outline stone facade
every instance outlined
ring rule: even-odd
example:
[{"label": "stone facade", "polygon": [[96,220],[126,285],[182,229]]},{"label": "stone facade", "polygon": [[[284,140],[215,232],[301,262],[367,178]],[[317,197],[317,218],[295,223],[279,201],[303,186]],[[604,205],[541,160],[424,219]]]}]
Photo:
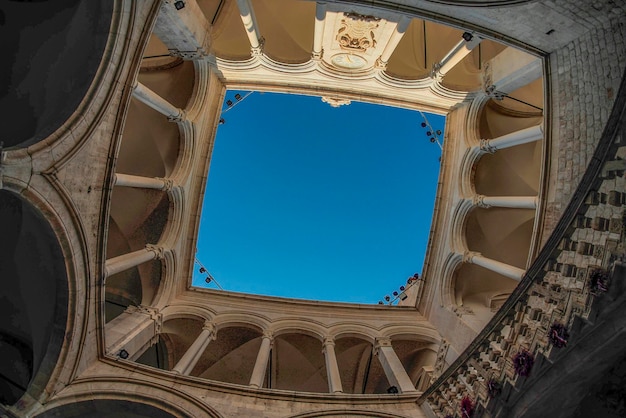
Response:
[{"label": "stone facade", "polygon": [[[0,350],[11,365],[0,368],[0,412],[6,417],[108,416],[314,417],[318,416],[435,417],[458,414],[464,395],[475,404],[475,416],[570,416],[582,395],[556,407],[551,399],[562,388],[579,395],[623,358],[624,209],[626,202],[624,128],[626,6],[616,1],[434,1],[288,3],[276,14],[274,2],[188,0],[184,2],[119,0],[62,6],[42,18],[31,4],[1,6],[0,12],[20,35],[10,97],[32,97],[32,120],[45,120],[45,126],[16,124],[0,153],[1,225],[9,243],[0,265],[7,319],[0,321]],[[223,98],[228,87],[328,96],[334,104],[358,100],[448,114],[439,189],[424,273],[401,306],[373,306],[307,302],[191,288],[200,209]],[[58,67],[48,55],[67,59],[58,43],[37,38],[31,27],[59,24],[68,43],[101,45],[85,49],[85,70],[59,72],[59,89],[42,93],[37,81]],[[353,36],[365,21],[378,24],[351,53],[360,54],[357,69],[344,62],[334,25],[349,19]],[[425,38],[415,44],[425,61],[403,67],[394,55],[412,51],[402,37],[420,32]],[[309,52],[271,29],[278,15],[289,20],[293,38],[312,45]],[[516,373],[513,356],[524,351],[536,360],[528,377]],[[532,102],[533,112],[502,100],[513,90]],[[554,322],[568,329],[566,348],[554,348]],[[86,16],[94,22],[93,31],[71,22],[70,16]],[[18,120],[22,107],[1,101],[10,119]],[[50,228],[15,228],[30,216]],[[564,368],[583,378],[563,380]],[[448,45],[427,31],[449,35]],[[42,269],[36,255],[55,262]],[[499,242],[499,232],[513,225],[512,232]],[[501,55],[515,60],[508,73]],[[77,103],[69,116],[62,103]],[[110,21],[96,20],[107,9]],[[71,89],[75,80],[88,89]]]}]

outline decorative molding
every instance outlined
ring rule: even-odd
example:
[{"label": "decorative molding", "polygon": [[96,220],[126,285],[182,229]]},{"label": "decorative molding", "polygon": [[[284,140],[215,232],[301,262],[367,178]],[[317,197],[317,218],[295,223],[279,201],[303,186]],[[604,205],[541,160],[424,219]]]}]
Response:
[{"label": "decorative molding", "polygon": [[463,262],[466,263],[472,264],[473,262],[473,258],[481,255],[479,252],[471,251],[465,251],[463,254]]},{"label": "decorative molding", "polygon": [[497,148],[491,145],[489,139],[480,139],[479,146],[479,148],[483,151],[487,153],[494,154],[497,150]]},{"label": "decorative molding", "polygon": [[151,244],[146,244],[146,250],[151,251],[155,254],[155,258],[158,259],[163,259],[164,257],[164,248],[162,247]]},{"label": "decorative molding", "polygon": [[336,39],[341,49],[353,52],[365,52],[367,49],[375,47],[377,42],[374,31],[379,27],[379,23],[381,19],[370,15],[363,15],[353,12],[344,12],[344,17],[341,21],[341,25],[337,32]]},{"label": "decorative molding", "polygon": [[381,347],[392,347],[392,343],[390,338],[377,338],[373,349],[373,355],[377,356],[379,353]]},{"label": "decorative molding", "polygon": [[477,194],[479,195],[475,195],[472,197],[472,201],[475,206],[482,208],[489,208],[492,206],[484,202],[485,197],[486,196],[482,195]]},{"label": "decorative molding", "polygon": [[351,104],[351,100],[335,97],[324,96],[321,98],[323,102],[327,103],[332,107],[336,108],[342,106]]},{"label": "decorative molding", "polygon": [[486,85],[484,91],[487,96],[495,100],[501,101],[502,100],[507,96],[507,94],[503,92],[498,91],[495,85],[491,84],[492,85]]},{"label": "decorative molding", "polygon": [[176,57],[182,58],[182,60],[198,60],[202,59],[209,54],[202,48],[197,48],[196,50],[190,51],[183,51],[172,49],[169,50],[170,55]]},{"label": "decorative molding", "polygon": [[169,178],[166,178],[156,177],[156,179],[161,181],[164,183],[161,189],[161,190],[165,191],[169,191],[174,187],[174,183],[173,179]]},{"label": "decorative molding", "polygon": [[433,372],[431,376],[431,383],[435,381],[439,377],[443,371],[445,367],[445,361],[450,344],[446,339],[442,339],[438,350]]},{"label": "decorative molding", "polygon": [[171,115],[167,116],[167,120],[171,122],[175,122],[177,123],[182,122],[186,120],[186,111],[181,109],[179,109],[178,114],[174,115]]}]

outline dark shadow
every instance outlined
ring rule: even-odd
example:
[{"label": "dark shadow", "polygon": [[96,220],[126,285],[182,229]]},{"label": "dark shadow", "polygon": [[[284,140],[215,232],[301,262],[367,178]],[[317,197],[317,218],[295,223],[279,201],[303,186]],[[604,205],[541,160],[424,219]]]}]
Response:
[{"label": "dark shadow", "polygon": [[109,33],[113,6],[113,0],[84,1],[74,0],[56,0],[44,2],[5,1],[0,4],[0,40],[4,57],[0,72],[0,112],[9,123],[3,124],[3,139],[5,148],[20,148],[29,146],[47,137],[62,125],[77,108],[92,82],[101,61]]},{"label": "dark shadow", "polygon": [[30,386],[35,384],[40,388],[44,386],[54,368],[64,339],[67,311],[67,278],[62,250],[50,225],[37,210],[17,195],[0,189],[0,303],[0,359],[0,402],[10,405],[16,402]]}]

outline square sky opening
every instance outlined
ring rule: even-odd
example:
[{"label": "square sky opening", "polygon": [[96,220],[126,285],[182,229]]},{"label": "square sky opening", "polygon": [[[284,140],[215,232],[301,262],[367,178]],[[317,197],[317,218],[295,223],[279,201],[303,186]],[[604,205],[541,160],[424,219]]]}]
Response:
[{"label": "square sky opening", "polygon": [[422,271],[431,224],[439,172],[445,117],[413,110],[358,102],[333,107],[319,97],[289,94],[227,90],[215,141],[203,203],[192,286],[262,295],[337,302],[377,303],[406,283],[407,277]]}]

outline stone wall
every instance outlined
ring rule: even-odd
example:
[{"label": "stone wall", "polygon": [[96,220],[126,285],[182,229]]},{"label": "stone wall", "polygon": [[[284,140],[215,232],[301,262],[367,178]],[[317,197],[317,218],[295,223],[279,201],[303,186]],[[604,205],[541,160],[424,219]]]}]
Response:
[{"label": "stone wall", "polygon": [[[578,184],[592,156],[615,101],[620,81],[626,67],[626,13],[619,15],[612,13],[612,19],[585,12],[585,8],[576,9],[567,2],[561,2],[564,6],[564,13],[578,13],[587,17],[581,20],[586,23],[595,23],[599,26],[590,30],[584,35],[550,55],[552,116],[550,183],[547,187],[550,193],[547,197],[542,244],[546,241],[558,221],[574,190]],[[589,2],[577,2],[585,5]]]}]

